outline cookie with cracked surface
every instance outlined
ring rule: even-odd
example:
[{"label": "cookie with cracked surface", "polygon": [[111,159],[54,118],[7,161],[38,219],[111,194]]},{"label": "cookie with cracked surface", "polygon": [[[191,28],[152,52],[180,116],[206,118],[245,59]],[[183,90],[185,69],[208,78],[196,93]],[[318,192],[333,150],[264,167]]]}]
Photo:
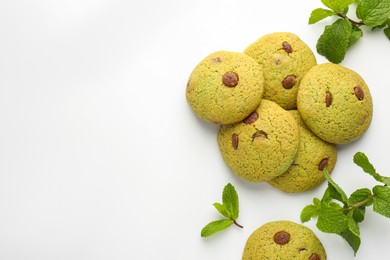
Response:
[{"label": "cookie with cracked surface", "polygon": [[267,182],[279,190],[290,193],[304,192],[313,189],[322,183],[325,179],[323,172],[325,166],[330,174],[333,170],[337,160],[337,150],[335,145],[324,141],[312,133],[306,126],[302,120],[298,111],[296,110],[290,110],[289,113],[291,113],[298,122],[300,133],[300,141],[297,155],[294,161],[287,171],[281,175]]},{"label": "cookie with cracked surface", "polygon": [[293,259],[306,260],[326,260],[326,252],[321,242],[312,230],[305,226],[291,221],[283,220],[266,223],[253,232],[249,237],[246,242],[242,258],[242,260],[264,259],[281,260],[289,260]]},{"label": "cookie with cracked surface", "polygon": [[297,35],[287,32],[275,32],[261,37],[246,48],[243,52],[255,59],[263,66],[264,72],[264,98],[275,102],[285,109],[295,109],[297,92],[301,80],[303,76],[309,69],[317,64],[314,54],[307,44],[302,41]]},{"label": "cookie with cracked surface", "polygon": [[197,116],[208,122],[223,124],[231,124],[241,121],[257,108],[262,98],[264,89],[263,80],[263,69],[254,59],[249,56],[242,53],[223,51],[218,51],[209,55],[200,62],[193,70],[189,78],[186,89],[186,97],[187,101]]},{"label": "cookie with cracked surface", "polygon": [[330,143],[339,144],[346,144],[358,139],[367,131],[372,121],[373,109],[372,98],[368,86],[360,75],[354,71],[340,65],[331,63],[325,63],[316,66],[309,70],[302,79],[297,96],[297,106],[304,122],[311,131],[322,139]]},{"label": "cookie with cracked surface", "polygon": [[252,182],[264,182],[270,180],[283,173],[287,170],[295,158],[299,144],[299,130],[297,122],[291,114],[272,101],[262,99],[259,106],[254,112],[241,122],[234,124],[226,125],[222,125],[218,133],[218,143],[221,154],[228,167],[238,176]]}]

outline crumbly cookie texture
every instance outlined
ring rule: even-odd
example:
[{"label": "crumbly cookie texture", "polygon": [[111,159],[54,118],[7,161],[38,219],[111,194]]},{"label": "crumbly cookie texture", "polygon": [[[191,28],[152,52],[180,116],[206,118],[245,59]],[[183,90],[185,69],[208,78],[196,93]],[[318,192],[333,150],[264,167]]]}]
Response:
[{"label": "crumbly cookie texture", "polygon": [[257,108],[262,98],[264,89],[263,69],[253,58],[245,54],[241,53],[225,51],[219,51],[209,55],[205,58],[195,67],[190,76],[187,84],[186,93],[186,97],[189,104],[197,116],[208,122],[223,124],[231,124],[241,121]]},{"label": "crumbly cookie texture", "polygon": [[290,193],[304,192],[313,189],[322,183],[325,179],[323,172],[325,166],[330,174],[333,170],[337,160],[337,150],[335,145],[324,141],[312,133],[306,126],[302,120],[298,111],[296,110],[291,110],[288,112],[292,114],[298,123],[300,132],[300,141],[297,155],[294,161],[287,171],[281,175],[267,182],[279,190]]},{"label": "crumbly cookie texture", "polygon": [[299,144],[299,131],[297,122],[291,114],[272,101],[262,99],[259,107],[254,112],[241,122],[234,124],[221,126],[218,135],[218,142],[221,153],[224,160],[230,169],[237,175],[249,181],[256,182],[261,182],[270,180],[283,173],[287,170],[295,158]]},{"label": "crumbly cookie texture", "polygon": [[261,37],[245,49],[243,52],[252,57],[262,65],[264,70],[264,98],[275,102],[285,109],[295,109],[297,92],[301,80],[303,76],[309,69],[317,64],[315,56],[311,49],[295,34],[287,32],[275,32]]},{"label": "crumbly cookie texture", "polygon": [[242,260],[268,259],[277,260],[290,260],[294,259],[305,260],[326,260],[326,252],[321,242],[312,230],[300,224],[285,220],[280,220],[267,223],[263,225],[252,233],[248,239],[245,246],[242,258]]},{"label": "crumbly cookie texture", "polygon": [[297,106],[304,122],[312,132],[327,142],[337,144],[344,144],[352,142],[362,136],[367,130],[371,124],[373,109],[372,98],[368,87],[360,75],[353,71],[340,65],[329,63],[324,63],[314,67],[307,72],[301,82],[297,96]]}]

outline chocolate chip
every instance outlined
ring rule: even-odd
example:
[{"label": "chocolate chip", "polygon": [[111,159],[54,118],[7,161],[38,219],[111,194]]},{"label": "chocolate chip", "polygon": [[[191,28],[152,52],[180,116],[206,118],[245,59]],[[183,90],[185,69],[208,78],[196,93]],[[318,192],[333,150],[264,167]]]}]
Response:
[{"label": "chocolate chip", "polygon": [[268,139],[268,137],[267,133],[262,130],[259,130],[255,132],[252,136],[252,141],[257,138],[264,138]]},{"label": "chocolate chip", "polygon": [[239,79],[238,75],[236,73],[232,72],[228,72],[223,75],[222,80],[223,84],[228,87],[233,87],[237,86]]},{"label": "chocolate chip", "polygon": [[320,256],[318,254],[314,253],[313,252],[309,258],[309,260],[321,260]]},{"label": "chocolate chip", "polygon": [[248,117],[243,120],[244,123],[248,125],[249,124],[251,124],[255,122],[258,118],[258,114],[255,110],[255,112],[252,112]]},{"label": "chocolate chip", "polygon": [[294,52],[293,51],[293,49],[290,44],[286,41],[285,40],[282,44],[282,48],[283,48],[285,52],[290,53]]},{"label": "chocolate chip", "polygon": [[276,233],[275,234],[273,238],[275,243],[280,245],[284,245],[288,243],[289,243],[290,239],[290,234],[284,231],[280,231]]},{"label": "chocolate chip", "polygon": [[220,57],[216,57],[212,59],[216,62],[222,62],[222,58]]},{"label": "chocolate chip", "polygon": [[327,158],[323,158],[325,159],[322,159],[318,165],[318,170],[322,171],[328,164],[329,159]]},{"label": "chocolate chip", "polygon": [[296,81],[296,76],[294,75],[289,75],[285,77],[282,82],[282,86],[286,89],[290,89],[295,85]]},{"label": "chocolate chip", "polygon": [[238,134],[234,133],[232,136],[232,144],[234,149],[236,150],[238,149],[239,139]]},{"label": "chocolate chip", "polygon": [[329,107],[331,105],[332,101],[332,97],[331,93],[327,91],[325,97],[326,108],[327,107]]},{"label": "chocolate chip", "polygon": [[360,86],[356,86],[354,89],[355,96],[359,99],[357,100],[363,100],[364,98],[364,92]]}]

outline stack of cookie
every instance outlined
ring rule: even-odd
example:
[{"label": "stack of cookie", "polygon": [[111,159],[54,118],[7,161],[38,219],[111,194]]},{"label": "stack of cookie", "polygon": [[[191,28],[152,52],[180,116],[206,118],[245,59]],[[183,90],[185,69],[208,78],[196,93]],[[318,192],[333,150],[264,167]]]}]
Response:
[{"label": "stack of cookie", "polygon": [[219,51],[211,54],[202,60],[194,69],[189,78],[186,90],[186,98],[193,111],[203,120],[221,125],[218,135],[218,142],[222,157],[230,169],[237,175],[251,182],[265,182],[285,192],[304,192],[314,188],[324,181],[323,170],[326,166],[328,171],[332,172],[337,160],[336,144],[345,144],[356,140],[362,136],[370,126],[373,110],[370,92],[364,80],[355,72],[342,66],[330,63],[318,64],[312,51],[297,35],[290,33],[272,33],[262,37],[247,47],[242,53],[225,51]]}]

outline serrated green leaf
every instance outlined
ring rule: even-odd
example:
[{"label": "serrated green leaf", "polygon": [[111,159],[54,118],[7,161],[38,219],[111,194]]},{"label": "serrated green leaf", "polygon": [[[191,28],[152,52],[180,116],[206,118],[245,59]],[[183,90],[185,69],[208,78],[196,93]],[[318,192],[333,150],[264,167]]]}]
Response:
[{"label": "serrated green leaf", "polygon": [[358,4],[356,10],[356,14],[358,18],[362,20],[365,24],[366,26],[370,27],[374,27],[383,24],[389,18],[390,14],[390,0],[361,0]]},{"label": "serrated green leaf", "polygon": [[363,153],[361,152],[356,152],[353,158],[353,162],[362,168],[365,172],[370,174],[371,175],[376,179],[378,178],[377,175],[379,175],[376,171],[374,167],[369,161],[368,157]]},{"label": "serrated green leaf", "polygon": [[389,218],[390,218],[390,187],[386,186],[378,186],[380,185],[373,187],[373,192],[375,196],[373,206],[373,210],[378,213]]},{"label": "serrated green leaf", "polygon": [[361,240],[359,236],[357,236],[352,232],[348,229],[346,229],[340,234],[348,243],[352,248],[354,251],[355,256],[360,246],[361,242]]},{"label": "serrated green leaf", "polygon": [[321,208],[316,226],[323,232],[339,234],[348,228],[348,220],[347,216],[343,214],[342,207],[334,202],[332,205],[324,203],[321,203]]},{"label": "serrated green leaf", "polygon": [[340,188],[338,184],[337,185],[331,177],[326,167],[323,171],[325,177],[328,182],[328,190],[329,194],[332,198],[337,200],[341,202],[346,206],[348,206],[349,205],[347,196],[344,191]]},{"label": "serrated green leaf", "polygon": [[354,235],[359,236],[360,236],[360,229],[357,222],[356,222],[353,217],[353,213],[354,212],[350,211],[347,216],[348,218],[348,228]]},{"label": "serrated green leaf", "polygon": [[221,219],[223,220],[219,220],[213,221],[207,224],[201,231],[201,237],[207,237],[212,235],[227,228],[233,224],[233,220],[229,219]]},{"label": "serrated green leaf", "polygon": [[378,29],[382,29],[382,28],[386,27],[387,24],[385,23],[382,24],[374,27],[372,27],[372,30]]},{"label": "serrated green leaf", "polygon": [[368,206],[372,205],[373,201],[373,196],[370,189],[364,188],[363,189],[359,189],[352,193],[350,197],[349,198],[349,205],[350,203],[352,209],[351,212],[353,218],[356,222],[360,222],[364,220],[365,214],[365,210],[366,206]]},{"label": "serrated green leaf", "polygon": [[313,198],[313,205],[314,205],[319,208],[321,207],[321,200],[320,200],[317,198]]},{"label": "serrated green leaf", "polygon": [[370,162],[368,158],[365,154],[361,152],[357,152],[354,156],[353,160],[355,164],[356,164],[362,168],[364,172],[368,173],[369,174],[375,178],[375,180],[376,180],[385,184],[386,185],[390,185],[390,178],[388,177],[382,176],[378,173],[376,171],[374,167]]},{"label": "serrated green leaf", "polygon": [[359,207],[354,209],[353,210],[353,217],[356,222],[359,223],[363,221],[365,217],[366,208],[364,207]]},{"label": "serrated green leaf", "polygon": [[353,29],[352,29],[348,45],[348,49],[350,47],[358,41],[363,35],[363,31],[358,27],[353,27]]},{"label": "serrated green leaf", "polygon": [[322,3],[326,6],[332,10],[336,13],[340,13],[342,9],[344,9],[356,1],[354,0],[321,0]]},{"label": "serrated green leaf", "polygon": [[213,204],[214,206],[220,214],[227,218],[231,219],[232,218],[230,213],[226,208],[224,204],[216,203]]},{"label": "serrated green leaf", "polygon": [[314,24],[326,18],[335,14],[333,11],[326,9],[320,8],[314,9],[311,13],[309,20],[309,24]]},{"label": "serrated green leaf", "polygon": [[384,29],[384,32],[387,38],[390,40],[390,26],[388,26],[388,27]]},{"label": "serrated green leaf", "polygon": [[343,202],[345,201],[344,200],[341,195],[336,189],[335,187],[328,183],[329,187],[328,185],[328,191],[331,198],[339,201],[344,203],[345,204],[345,206],[348,204]]},{"label": "serrated green leaf", "polygon": [[303,208],[303,209],[300,215],[300,218],[302,222],[306,222],[310,220],[312,218],[318,217],[318,216],[320,212],[320,207],[316,206],[317,205],[310,204]]},{"label": "serrated green leaf", "polygon": [[340,63],[344,59],[345,55],[350,43],[350,39],[352,31],[352,24],[348,20],[342,19],[338,19],[331,25],[326,26],[323,33],[319,38],[317,42],[316,48],[318,53],[326,57],[330,61],[334,63]]},{"label": "serrated green leaf", "polygon": [[330,195],[329,189],[328,187],[325,191],[321,200],[321,202],[325,202],[328,203],[332,201],[332,197]]},{"label": "serrated green leaf", "polygon": [[226,208],[230,214],[231,218],[235,221],[238,217],[239,213],[239,204],[238,195],[233,185],[229,183],[224,187],[222,198],[223,203]]},{"label": "serrated green leaf", "polygon": [[355,205],[364,201],[368,200],[367,202],[363,205],[368,206],[370,205],[374,202],[371,200],[369,200],[368,199],[372,196],[371,190],[367,188],[361,188],[363,189],[359,189],[352,193],[349,198],[349,204],[351,205]]},{"label": "serrated green leaf", "polygon": [[349,7],[344,7],[346,8],[342,8],[340,11],[340,13],[346,16],[349,10]]}]

